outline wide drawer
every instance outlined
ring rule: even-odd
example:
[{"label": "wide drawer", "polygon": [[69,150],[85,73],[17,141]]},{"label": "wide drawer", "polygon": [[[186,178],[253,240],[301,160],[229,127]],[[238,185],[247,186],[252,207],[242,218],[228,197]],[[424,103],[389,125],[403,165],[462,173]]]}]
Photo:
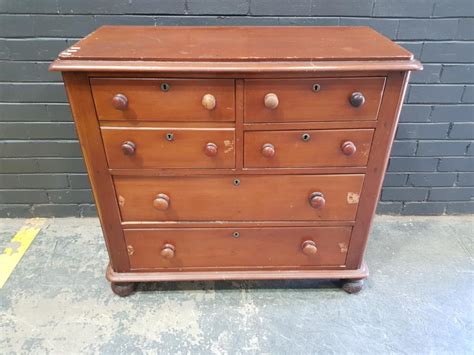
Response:
[{"label": "wide drawer", "polygon": [[376,120],[384,87],[385,78],[381,77],[371,78],[329,78],[299,79],[253,79],[245,80],[245,122],[326,121]]},{"label": "wide drawer", "polygon": [[344,266],[352,227],[314,227],[284,228],[243,228],[233,229],[227,228],[205,229],[172,229],[150,230],[124,230],[131,268],[136,269],[235,267],[252,268],[265,267]]},{"label": "wide drawer", "polygon": [[99,120],[137,120],[160,121],[234,121],[234,80],[230,79],[152,79],[92,78],[90,82],[97,113]]},{"label": "wide drawer", "polygon": [[267,175],[164,177],[134,177],[114,176],[115,187],[123,221],[245,221],[308,220],[340,220],[351,221],[355,219],[361,188],[365,175],[352,174],[350,175]]},{"label": "wide drawer", "polygon": [[235,164],[235,156],[234,143],[235,137],[233,128],[178,128],[174,127],[164,128],[140,127],[103,127],[101,130],[108,162],[110,168],[233,168]]},{"label": "wide drawer", "polygon": [[245,132],[244,139],[244,166],[248,168],[276,168],[321,167],[342,167],[363,166],[367,165],[374,129],[345,129],[343,130],[317,130],[295,131],[265,131]]}]

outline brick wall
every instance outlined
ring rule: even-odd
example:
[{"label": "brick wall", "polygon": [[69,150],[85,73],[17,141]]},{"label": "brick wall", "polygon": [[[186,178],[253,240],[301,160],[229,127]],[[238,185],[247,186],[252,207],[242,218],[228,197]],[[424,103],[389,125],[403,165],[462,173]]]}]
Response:
[{"label": "brick wall", "polygon": [[48,64],[59,52],[103,24],[157,25],[368,25],[388,36],[413,52],[425,65],[425,71],[413,75],[403,111],[379,207],[379,213],[410,214],[453,214],[473,212],[474,176],[473,146],[474,87],[474,1],[468,0],[169,0],[0,0],[0,216],[62,216],[95,215],[93,200],[62,83],[58,74],[47,72]]}]

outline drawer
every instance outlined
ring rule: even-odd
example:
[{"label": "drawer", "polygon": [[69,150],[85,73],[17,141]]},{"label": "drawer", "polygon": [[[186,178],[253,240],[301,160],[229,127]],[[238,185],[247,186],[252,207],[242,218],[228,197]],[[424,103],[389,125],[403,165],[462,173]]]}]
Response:
[{"label": "drawer", "polygon": [[235,164],[235,155],[234,146],[235,136],[233,128],[189,128],[115,127],[103,127],[101,130],[108,162],[110,168],[122,169],[139,168],[233,168]]},{"label": "drawer", "polygon": [[371,78],[329,78],[299,79],[257,79],[245,80],[245,100],[244,113],[246,122],[268,122],[327,121],[376,120],[381,100],[385,82],[385,78],[381,77]]},{"label": "drawer", "polygon": [[351,221],[355,219],[358,203],[358,199],[365,175],[349,174],[346,175],[264,175],[164,177],[136,177],[114,176],[114,182],[123,221],[231,221],[340,220]]},{"label": "drawer", "polygon": [[90,82],[97,113],[99,120],[136,120],[159,121],[234,121],[234,79],[138,79],[92,78]]},{"label": "drawer", "polygon": [[265,131],[245,132],[244,139],[244,166],[248,168],[293,168],[316,167],[342,167],[363,166],[367,165],[374,129],[344,129],[342,130],[317,130],[295,131]]},{"label": "drawer", "polygon": [[205,228],[197,229],[128,230],[124,232],[129,254],[131,269],[201,268],[218,267],[239,267],[248,268],[267,267],[344,266],[352,227],[312,227],[284,228],[244,228],[232,229],[228,228],[210,229]]}]

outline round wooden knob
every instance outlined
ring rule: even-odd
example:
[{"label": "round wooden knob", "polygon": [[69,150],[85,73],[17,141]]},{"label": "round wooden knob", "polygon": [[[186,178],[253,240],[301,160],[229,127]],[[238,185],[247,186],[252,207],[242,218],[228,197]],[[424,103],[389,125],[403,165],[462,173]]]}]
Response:
[{"label": "round wooden knob", "polygon": [[158,210],[163,211],[167,210],[169,208],[170,202],[170,197],[165,194],[161,193],[157,195],[153,201],[153,207]]},{"label": "round wooden knob", "polygon": [[314,255],[317,253],[317,247],[315,242],[311,240],[306,240],[308,241],[304,241],[301,246],[302,251],[304,254],[309,256]]},{"label": "round wooden knob", "polygon": [[355,92],[353,93],[352,93],[349,99],[350,102],[353,107],[358,107],[362,106],[365,102],[365,98],[363,94],[359,92]]},{"label": "round wooden knob", "polygon": [[325,205],[325,200],[324,195],[320,192],[314,192],[310,195],[309,200],[309,202],[312,207],[316,209],[319,209],[324,207]]},{"label": "round wooden knob", "polygon": [[211,94],[205,94],[202,99],[202,106],[208,110],[213,110],[216,106],[216,98]]},{"label": "round wooden knob", "polygon": [[272,93],[269,93],[265,95],[264,100],[264,105],[269,109],[275,109],[278,107],[279,103],[278,97],[276,94]]},{"label": "round wooden knob", "polygon": [[124,141],[121,147],[124,154],[130,156],[134,155],[136,151],[136,145],[131,141]]},{"label": "round wooden knob", "polygon": [[112,101],[112,105],[115,109],[123,111],[127,109],[128,107],[128,100],[126,96],[122,94],[117,94],[113,97]]},{"label": "round wooden knob", "polygon": [[344,154],[348,156],[349,156],[353,155],[356,151],[356,147],[354,143],[350,141],[346,141],[341,145],[341,149]]},{"label": "round wooden knob", "polygon": [[264,157],[269,158],[270,158],[274,157],[275,153],[276,153],[275,148],[272,144],[268,143],[267,143],[262,146],[261,153]]},{"label": "round wooden knob", "polygon": [[171,244],[164,244],[161,250],[160,254],[163,258],[168,259],[172,259],[175,255],[175,246]]},{"label": "round wooden knob", "polygon": [[218,148],[216,144],[214,143],[207,143],[204,149],[205,154],[210,157],[214,157],[216,156],[218,152]]}]

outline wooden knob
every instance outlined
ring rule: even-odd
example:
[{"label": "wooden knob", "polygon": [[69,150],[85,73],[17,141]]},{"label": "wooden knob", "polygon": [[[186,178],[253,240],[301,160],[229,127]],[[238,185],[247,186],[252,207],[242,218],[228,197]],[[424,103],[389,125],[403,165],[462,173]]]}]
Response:
[{"label": "wooden knob", "polygon": [[131,141],[124,141],[121,147],[124,154],[130,156],[134,155],[136,151],[136,145]]},{"label": "wooden knob", "polygon": [[320,192],[314,192],[310,195],[309,200],[309,202],[312,207],[316,209],[319,209],[324,207],[325,205],[325,200],[324,195]]},{"label": "wooden knob", "polygon": [[205,154],[210,157],[214,157],[216,156],[218,152],[218,148],[216,144],[214,143],[207,143],[204,149]]},{"label": "wooden knob", "polygon": [[273,93],[269,93],[265,95],[264,100],[264,105],[269,109],[275,109],[278,107],[279,103],[279,101],[277,95]]},{"label": "wooden knob", "polygon": [[158,210],[163,211],[167,210],[169,207],[170,203],[170,199],[168,195],[161,193],[157,195],[153,201],[153,207]]},{"label": "wooden knob", "polygon": [[128,107],[128,100],[126,96],[122,94],[117,94],[113,97],[112,101],[112,105],[115,109],[123,111],[127,109]]},{"label": "wooden knob", "polygon": [[352,93],[349,99],[350,102],[353,107],[358,107],[362,106],[365,102],[365,98],[363,94],[359,92],[355,92],[353,93]]},{"label": "wooden knob", "polygon": [[350,141],[346,141],[341,145],[341,149],[344,154],[348,156],[349,156],[353,155],[356,151],[356,147],[354,143]]},{"label": "wooden knob", "polygon": [[160,254],[163,258],[168,259],[172,259],[175,255],[175,246],[171,244],[164,244],[161,250]]},{"label": "wooden knob", "polygon": [[271,158],[274,157],[275,153],[276,153],[275,148],[272,144],[268,143],[267,143],[263,145],[261,150],[261,154],[267,158]]},{"label": "wooden knob", "polygon": [[317,247],[315,242],[311,240],[306,240],[308,241],[304,241],[301,246],[302,251],[304,254],[309,256],[314,255],[317,253]]},{"label": "wooden knob", "polygon": [[208,110],[213,110],[216,106],[216,98],[211,94],[205,94],[202,99],[202,106]]}]

